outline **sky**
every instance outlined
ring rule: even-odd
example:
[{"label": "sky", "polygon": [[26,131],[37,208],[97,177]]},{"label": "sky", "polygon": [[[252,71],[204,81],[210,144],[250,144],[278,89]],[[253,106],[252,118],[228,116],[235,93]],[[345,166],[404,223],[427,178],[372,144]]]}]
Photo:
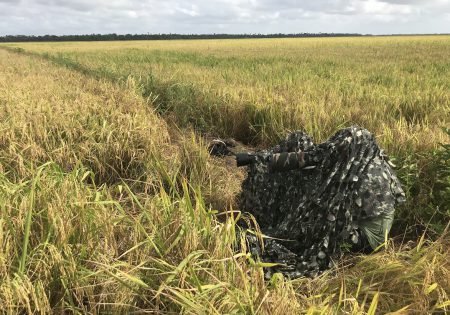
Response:
[{"label": "sky", "polygon": [[0,35],[51,35],[106,33],[126,34],[167,33],[194,34],[228,33],[232,34],[241,33],[316,33],[321,32],[375,34],[450,33],[450,0],[225,0],[67,0],[0,0]]}]

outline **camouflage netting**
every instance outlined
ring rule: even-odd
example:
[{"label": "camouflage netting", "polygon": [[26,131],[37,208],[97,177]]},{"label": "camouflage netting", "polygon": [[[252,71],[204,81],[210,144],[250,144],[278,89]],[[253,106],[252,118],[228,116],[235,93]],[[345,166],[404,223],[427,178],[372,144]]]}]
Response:
[{"label": "camouflage netting", "polygon": [[[247,238],[252,253],[263,261],[281,263],[277,267],[269,268],[267,276],[274,272],[280,272],[292,278],[303,276],[315,276],[333,265],[332,258],[339,256],[343,248],[360,248],[366,247],[374,249],[384,242],[392,224],[395,206],[404,200],[404,193],[396,176],[382,150],[378,146],[373,135],[366,130],[358,127],[352,127],[339,131],[325,143],[315,145],[307,134],[295,131],[277,146],[267,151],[258,152],[255,156],[255,160],[248,168],[248,175],[242,186],[241,209],[255,216],[263,233],[273,239],[265,239],[263,251],[256,237],[250,234]],[[281,164],[278,158],[287,152],[297,152],[292,160],[292,153]]]}]

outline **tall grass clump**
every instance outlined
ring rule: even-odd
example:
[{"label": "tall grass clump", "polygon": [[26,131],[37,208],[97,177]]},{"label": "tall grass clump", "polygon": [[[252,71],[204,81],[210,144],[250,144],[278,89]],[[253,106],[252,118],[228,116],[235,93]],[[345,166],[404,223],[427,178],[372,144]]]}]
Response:
[{"label": "tall grass clump", "polygon": [[[86,80],[81,89],[77,84],[78,77],[67,71],[62,71],[57,79],[48,76],[44,73],[30,73],[26,68],[22,71],[4,73],[2,80],[9,83],[1,87],[1,98],[4,103],[0,116],[0,120],[4,129],[0,137],[0,148],[2,152],[0,162],[4,171],[10,176],[19,178],[25,175],[27,170],[37,164],[42,164],[50,160],[56,163],[68,171],[73,170],[78,163],[87,166],[94,172],[96,183],[113,183],[123,178],[141,181],[151,180],[152,175],[151,168],[152,161],[165,153],[168,135],[164,124],[153,114],[152,109],[142,105],[141,99],[131,92],[124,92],[119,87],[92,79]],[[36,71],[45,65],[41,64],[35,66]]]},{"label": "tall grass clump", "polygon": [[[401,211],[398,215],[398,222],[417,222],[420,227],[426,226],[429,231],[435,235],[440,235],[450,220],[450,140],[445,143],[441,143],[437,149],[427,151],[413,154],[402,162],[403,166],[399,171],[399,175],[408,189],[406,192],[407,196],[410,201]],[[425,206],[412,208],[412,201],[416,201]],[[449,128],[443,128],[441,132],[450,136]]]}]

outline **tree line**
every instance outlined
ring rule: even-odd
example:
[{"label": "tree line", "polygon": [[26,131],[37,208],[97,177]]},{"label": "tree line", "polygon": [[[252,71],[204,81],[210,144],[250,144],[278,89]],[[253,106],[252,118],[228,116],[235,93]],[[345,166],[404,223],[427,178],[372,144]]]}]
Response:
[{"label": "tree line", "polygon": [[126,34],[122,35],[113,33],[114,34],[97,34],[75,35],[44,35],[40,36],[30,35],[9,35],[0,37],[0,42],[46,42],[69,41],[100,41],[145,40],[166,40],[189,39],[235,39],[258,38],[291,38],[314,37],[339,37],[362,36],[362,34],[352,33],[306,33],[284,34],[280,33],[274,34]]}]

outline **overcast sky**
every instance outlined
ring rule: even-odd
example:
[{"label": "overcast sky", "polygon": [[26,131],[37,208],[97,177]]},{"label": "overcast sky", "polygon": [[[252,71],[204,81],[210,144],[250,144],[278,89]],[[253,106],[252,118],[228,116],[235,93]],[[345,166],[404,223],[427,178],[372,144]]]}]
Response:
[{"label": "overcast sky", "polygon": [[0,0],[0,35],[31,34],[35,35],[54,34],[59,35],[68,34],[115,33],[121,34],[130,33],[278,33],[322,32],[349,32],[379,34],[398,33],[450,33],[450,0],[190,0],[64,0]]}]

